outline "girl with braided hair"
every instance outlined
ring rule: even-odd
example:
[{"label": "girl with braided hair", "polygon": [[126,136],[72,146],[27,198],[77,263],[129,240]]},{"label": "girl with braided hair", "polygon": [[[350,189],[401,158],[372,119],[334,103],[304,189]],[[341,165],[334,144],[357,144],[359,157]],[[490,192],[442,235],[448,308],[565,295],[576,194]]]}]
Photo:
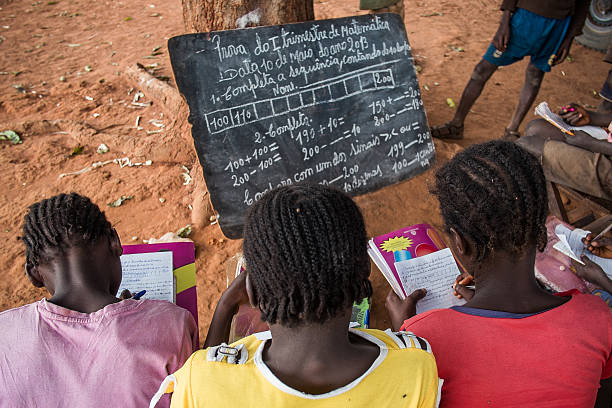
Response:
[{"label": "girl with braided hair", "polygon": [[[120,299],[115,297],[122,278],[120,258],[122,249],[118,234],[97,206],[85,197],[74,193],[58,195],[33,204],[25,216],[22,239],[26,248],[25,273],[34,286],[47,288],[50,298],[0,313],[0,407],[97,407],[104,406],[138,408],[146,406],[161,380],[182,365],[193,351],[197,340],[197,330],[194,319],[189,312],[168,302],[149,300]],[[169,398],[163,404],[169,406]]]},{"label": "girl with braided hair", "polygon": [[[220,297],[206,341],[207,349],[196,352],[179,371],[165,380],[159,392],[173,392],[171,407],[243,407],[435,407],[437,400],[438,380],[434,358],[426,341],[411,334],[349,329],[353,303],[371,295],[372,289],[369,279],[370,263],[367,253],[367,238],[363,218],[356,204],[342,192],[324,186],[304,184],[278,188],[267,193],[251,207],[246,219],[243,248],[247,268]],[[262,319],[269,324],[270,331],[250,336],[228,346],[220,343],[227,340],[229,324],[240,303],[247,299],[261,311]]]},{"label": "girl with braided hair", "polygon": [[609,407],[612,391],[612,316],[604,302],[596,296],[575,291],[553,295],[539,286],[534,273],[536,251],[542,251],[548,242],[545,221],[548,214],[546,187],[542,168],[534,157],[517,145],[509,142],[495,141],[472,146],[457,155],[437,172],[434,194],[439,198],[441,212],[454,254],[472,275],[476,289],[474,293],[458,283],[454,289],[469,301],[464,306],[429,311],[415,316],[415,304],[424,295],[418,290],[402,302],[392,291],[386,299],[393,326],[426,337],[431,342],[443,382],[441,406],[457,408],[490,406],[509,407]]}]

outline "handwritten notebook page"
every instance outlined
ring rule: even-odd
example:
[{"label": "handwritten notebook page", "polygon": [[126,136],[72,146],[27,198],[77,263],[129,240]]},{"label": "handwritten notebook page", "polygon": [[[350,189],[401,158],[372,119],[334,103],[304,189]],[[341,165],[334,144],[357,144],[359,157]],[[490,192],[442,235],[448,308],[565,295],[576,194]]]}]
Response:
[{"label": "handwritten notebook page", "polygon": [[173,256],[171,251],[130,254],[121,256],[122,274],[122,280],[118,295],[126,288],[132,293],[136,293],[143,290],[147,291],[143,298],[155,300],[165,300],[170,302],[174,302]]},{"label": "handwritten notebook page", "polygon": [[427,289],[427,293],[426,297],[417,303],[417,314],[425,312],[432,309],[441,308],[447,308],[459,305],[463,305],[466,301],[456,298],[453,294],[452,285],[460,272],[452,254],[449,248],[448,248],[426,255],[408,260],[395,263],[395,266],[403,286],[408,295],[417,289],[423,288]]}]

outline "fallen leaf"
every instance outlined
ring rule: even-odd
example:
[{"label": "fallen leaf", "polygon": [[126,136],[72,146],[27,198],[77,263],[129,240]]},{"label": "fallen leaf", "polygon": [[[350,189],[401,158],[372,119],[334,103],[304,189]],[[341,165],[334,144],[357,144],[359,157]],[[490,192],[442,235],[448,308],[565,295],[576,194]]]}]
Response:
[{"label": "fallen leaf", "polygon": [[9,141],[13,144],[22,144],[22,140],[16,132],[12,130],[8,130],[0,132],[0,140],[5,140]]},{"label": "fallen leaf", "polygon": [[447,97],[446,102],[449,107],[454,109],[456,106],[456,105],[452,98],[448,98]]},{"label": "fallen leaf", "polygon": [[181,228],[177,231],[177,235],[182,238],[186,238],[191,234],[192,230],[191,224]]},{"label": "fallen leaf", "polygon": [[428,17],[439,16],[443,16],[443,13],[439,12],[432,12],[434,13],[422,14],[419,16],[424,17]]},{"label": "fallen leaf", "polygon": [[69,156],[70,157],[82,154],[84,151],[84,146],[80,145],[76,145],[78,146],[75,146]]},{"label": "fallen leaf", "polygon": [[125,201],[131,200],[135,197],[133,196],[122,196],[116,200],[109,203],[108,202],[108,206],[113,207],[118,207],[122,205]]}]

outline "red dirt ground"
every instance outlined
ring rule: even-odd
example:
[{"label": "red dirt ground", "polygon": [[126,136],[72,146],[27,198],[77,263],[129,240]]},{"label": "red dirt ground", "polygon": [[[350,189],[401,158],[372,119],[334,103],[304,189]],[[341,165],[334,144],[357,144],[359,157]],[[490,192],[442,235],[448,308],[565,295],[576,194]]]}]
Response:
[{"label": "red dirt ground", "polygon": [[[24,248],[19,239],[22,220],[28,205],[57,193],[75,191],[90,197],[102,207],[116,227],[125,245],[177,230],[190,223],[192,185],[183,185],[182,166],[192,169],[196,161],[191,138],[184,117],[174,117],[159,102],[146,95],[139,102],[154,101],[151,107],[133,109],[129,106],[138,86],[123,73],[139,61],[144,65],[158,64],[158,75],[172,77],[166,46],[167,38],[184,32],[180,1],[136,0],[125,1],[45,0],[0,0],[0,130],[13,129],[22,135],[23,145],[0,142],[0,172],[4,175],[0,203],[0,254],[5,270],[0,286],[0,311],[45,297],[45,292],[31,286],[23,274]],[[445,102],[449,96],[458,103],[461,91],[495,31],[499,17],[497,0],[464,0],[460,2],[407,0],[405,21],[414,56],[423,69],[419,77],[430,124],[441,124],[454,114]],[[369,234],[376,235],[414,223],[427,222],[442,227],[436,201],[427,194],[433,170],[419,177],[356,199],[365,214]],[[438,167],[464,146],[500,137],[515,107],[526,64],[525,60],[495,74],[466,123],[466,139],[459,144],[436,142]],[[590,105],[599,103],[595,94],[609,69],[601,54],[575,44],[571,53],[572,60],[559,66],[546,76],[538,101],[547,100],[553,108],[571,100]],[[225,262],[240,249],[240,241],[225,240],[216,224],[192,232],[197,249],[200,336],[205,335],[217,298],[225,285]],[[389,286],[374,266],[371,274],[374,285],[373,326],[381,328],[389,326],[383,303]],[[357,15],[358,0],[316,1],[315,8],[317,19]],[[81,175],[58,178],[59,174],[76,171],[95,162],[128,156],[134,163],[152,160],[152,166],[121,168],[114,163]],[[135,198],[114,209],[106,205],[123,195]],[[105,142],[111,152],[98,155],[96,147]],[[81,155],[69,156],[77,145],[85,147]],[[137,115],[143,130],[135,129]],[[450,46],[462,47],[464,52],[453,51]],[[153,126],[153,118],[166,127]],[[152,51],[161,45],[159,56]]]}]

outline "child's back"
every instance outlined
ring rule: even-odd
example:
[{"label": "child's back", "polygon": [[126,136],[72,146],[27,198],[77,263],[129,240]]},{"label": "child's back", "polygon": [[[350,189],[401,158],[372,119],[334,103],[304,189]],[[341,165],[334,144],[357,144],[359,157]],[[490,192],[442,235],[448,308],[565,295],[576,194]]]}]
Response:
[{"label": "child's back", "polygon": [[81,313],[55,305],[44,300],[0,313],[0,357],[0,407],[94,407],[98,406],[121,407],[145,407],[163,378],[180,367],[193,351],[197,333],[194,320],[188,312],[167,302],[147,300],[126,300],[111,304],[94,313]]},{"label": "child's back", "polygon": [[172,407],[205,407],[209,408],[242,407],[383,407],[430,408],[435,406],[438,387],[437,369],[427,341],[405,333],[396,334],[373,330],[349,330],[353,302],[372,296],[366,233],[362,215],[354,202],[340,191],[317,185],[295,185],[270,191],[252,206],[247,217],[243,245],[247,270],[240,275],[223,295],[217,306],[206,341],[207,345],[219,345],[226,337],[232,315],[242,300],[247,298],[260,309],[262,320],[269,324],[270,331],[248,337],[230,346],[223,345],[196,352],[181,369],[162,384],[161,391],[173,391]]},{"label": "child's back", "polygon": [[[612,389],[612,316],[602,300],[592,295],[573,293],[553,295],[539,286],[534,273],[536,253],[547,246],[546,218],[549,213],[544,173],[538,161],[526,151],[510,142],[493,141],[468,147],[437,171],[435,190],[452,251],[473,277],[475,284],[473,296],[459,288],[469,301],[463,306],[423,313],[406,320],[401,327],[429,340],[436,356],[440,377],[444,379],[441,406],[454,408],[490,406],[511,407],[592,407],[595,403],[608,408]],[[388,302],[395,328],[402,324],[397,311],[408,310],[414,306],[410,296],[404,302],[390,295]]]},{"label": "child's back", "polygon": [[[172,407],[313,407],[434,407],[438,385],[435,361],[427,343],[415,336],[387,333],[377,330],[353,330],[349,333],[379,346],[379,354],[368,370],[345,386],[314,395],[303,392],[288,385],[275,375],[263,359],[263,351],[272,341],[270,332],[257,333],[227,347],[219,346],[196,352],[180,370],[173,375],[175,381]],[[237,359],[228,359],[227,352],[232,353],[238,349]],[[305,348],[304,355],[310,351]]]},{"label": "child's back", "polygon": [[46,288],[51,297],[32,304],[0,313],[0,406],[39,407],[144,407],[155,391],[160,380],[182,365],[193,350],[197,334],[195,322],[189,312],[167,302],[129,299],[122,301],[115,297],[122,279],[120,257],[122,250],[118,235],[99,208],[87,198],[73,193],[59,195],[32,205],[25,218],[22,238],[26,247],[26,274],[34,286]]}]

